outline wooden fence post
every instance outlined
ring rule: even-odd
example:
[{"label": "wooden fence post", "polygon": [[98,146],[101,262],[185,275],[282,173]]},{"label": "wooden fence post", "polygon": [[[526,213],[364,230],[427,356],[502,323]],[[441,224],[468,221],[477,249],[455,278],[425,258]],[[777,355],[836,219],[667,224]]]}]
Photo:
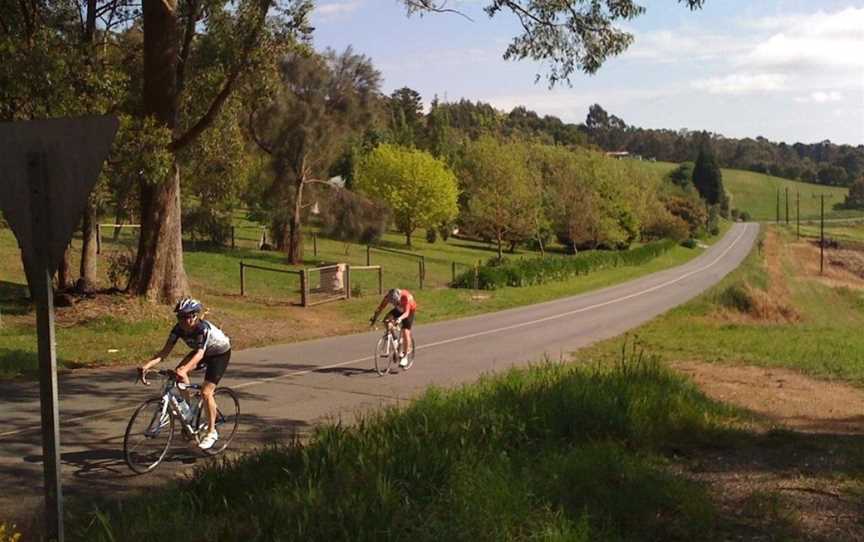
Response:
[{"label": "wooden fence post", "polygon": [[245,296],[245,273],[244,264],[242,260],[240,263],[240,293],[241,297]]},{"label": "wooden fence post", "polygon": [[371,245],[367,245],[366,250],[366,265],[369,266],[371,265]]},{"label": "wooden fence post", "polygon": [[308,277],[306,269],[302,269],[300,274],[301,290],[301,304],[304,308],[308,306]]},{"label": "wooden fence post", "polygon": [[313,253],[316,258],[318,255],[318,236],[317,232],[313,232]]},{"label": "wooden fence post", "polygon": [[231,248],[234,249],[236,248],[235,239],[235,226],[231,225]]},{"label": "wooden fence post", "polygon": [[379,266],[378,273],[378,291],[379,295],[383,295],[383,266]]},{"label": "wooden fence post", "polygon": [[101,234],[101,224],[97,223],[96,228],[96,234],[97,252],[96,250],[97,255],[102,253],[101,252],[102,239]]},{"label": "wooden fence post", "polygon": [[452,262],[451,263],[451,270],[452,278],[451,283],[455,283],[456,281],[456,262],[454,261]]},{"label": "wooden fence post", "polygon": [[351,268],[350,264],[346,264],[345,268],[344,287],[345,295],[345,299],[351,299]]},{"label": "wooden fence post", "polygon": [[418,265],[419,285],[419,290],[423,290],[424,277],[423,276],[423,265],[422,261],[418,261]]}]

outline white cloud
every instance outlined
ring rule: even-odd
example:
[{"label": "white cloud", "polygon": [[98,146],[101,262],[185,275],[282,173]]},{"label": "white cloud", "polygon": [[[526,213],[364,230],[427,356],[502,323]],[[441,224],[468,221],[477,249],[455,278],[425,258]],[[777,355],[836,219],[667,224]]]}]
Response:
[{"label": "white cloud", "polygon": [[748,53],[736,59],[736,63],[739,67],[754,71],[762,70],[785,73],[791,75],[812,78],[834,77],[836,84],[862,86],[864,80],[864,8],[848,8],[834,13],[817,12],[809,15],[799,15],[761,19],[751,23],[757,28],[765,28],[774,31],[771,36],[763,40]]},{"label": "white cloud", "polygon": [[838,102],[843,100],[843,95],[837,91],[830,91],[826,92],[822,91],[817,91],[809,94],[809,95],[796,98],[795,101],[801,103],[817,103],[819,104],[831,102]]},{"label": "white cloud", "polygon": [[658,31],[642,33],[636,33],[634,42],[621,57],[622,59],[666,63],[685,61],[701,61],[721,58],[744,53],[751,49],[754,45],[752,38],[740,36],[706,33],[703,29],[686,27],[671,31]]},{"label": "white cloud", "polygon": [[317,5],[314,10],[313,16],[327,21],[332,20],[341,16],[349,14],[359,9],[363,4],[363,0],[344,0]]},{"label": "white cloud", "polygon": [[698,80],[691,83],[692,88],[706,91],[712,94],[730,94],[734,95],[762,93],[786,89],[786,76],[779,74],[765,74],[735,73],[729,75]]}]

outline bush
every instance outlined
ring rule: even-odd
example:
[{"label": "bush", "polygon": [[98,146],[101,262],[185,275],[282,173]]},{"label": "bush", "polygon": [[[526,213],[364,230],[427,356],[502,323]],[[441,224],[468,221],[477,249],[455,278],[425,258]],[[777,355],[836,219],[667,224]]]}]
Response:
[{"label": "bush", "polygon": [[650,223],[646,224],[642,231],[643,239],[650,240],[657,240],[667,238],[676,241],[682,241],[688,238],[690,231],[689,225],[681,218],[670,213],[666,213],[656,218]]},{"label": "bush", "polygon": [[681,245],[682,246],[689,249],[693,249],[697,247],[698,243],[696,239],[692,238],[688,238],[680,243]]},{"label": "bush", "polygon": [[751,221],[751,217],[750,213],[746,211],[742,211],[739,215],[739,219],[744,222],[748,222]]},{"label": "bush", "polygon": [[434,228],[429,227],[426,231],[426,241],[431,244],[436,242],[437,240],[437,232],[435,228]]},{"label": "bush", "polygon": [[110,253],[106,258],[107,264],[106,272],[113,287],[118,289],[125,290],[128,286],[135,258],[131,250],[119,251]]},{"label": "bush", "polygon": [[[600,269],[643,264],[664,253],[676,245],[675,241],[666,240],[648,244],[633,250],[617,252],[601,252],[597,251],[580,253],[570,258],[539,258],[499,261],[495,257],[477,270],[477,285],[478,289],[493,290],[504,287],[521,287],[565,280],[575,276],[586,274]],[[470,270],[458,276],[451,286],[457,288],[475,288],[475,270]]]},{"label": "bush", "polygon": [[225,245],[230,238],[232,222],[232,218],[231,213],[208,207],[200,206],[184,210],[182,220],[183,228],[184,232],[190,233],[194,239],[200,239],[207,240],[217,245]]}]

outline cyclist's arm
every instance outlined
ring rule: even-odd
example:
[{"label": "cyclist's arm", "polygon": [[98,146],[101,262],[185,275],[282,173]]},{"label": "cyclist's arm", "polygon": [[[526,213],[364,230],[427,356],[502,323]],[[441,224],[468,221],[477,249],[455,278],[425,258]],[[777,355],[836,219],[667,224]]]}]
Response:
[{"label": "cyclist's arm", "polygon": [[176,343],[176,339],[169,337],[162,349],[150,360],[140,367],[143,371],[147,371],[147,370],[161,362],[164,358],[168,356]]},{"label": "cyclist's arm", "polygon": [[371,320],[374,322],[378,317],[387,304],[387,299],[386,297],[382,299],[382,300],[377,307]]}]

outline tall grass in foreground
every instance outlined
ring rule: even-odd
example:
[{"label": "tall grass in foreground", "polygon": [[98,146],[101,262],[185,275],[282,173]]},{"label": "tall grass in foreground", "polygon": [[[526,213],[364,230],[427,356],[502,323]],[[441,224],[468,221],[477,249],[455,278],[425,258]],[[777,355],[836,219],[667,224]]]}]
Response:
[{"label": "tall grass in foreground", "polygon": [[99,512],[82,510],[82,502],[70,514],[69,538],[84,540],[154,540],[173,535],[188,540],[409,540],[413,542],[451,540],[703,540],[715,537],[714,511],[702,488],[675,476],[664,468],[663,452],[696,446],[732,433],[724,427],[734,412],[703,397],[693,385],[659,365],[656,359],[628,355],[613,368],[546,364],[485,379],[455,391],[431,390],[405,410],[388,409],[350,427],[331,425],[320,428],[308,443],[267,448],[238,460],[227,460],[197,472],[194,478],[132,500],[104,505]]}]

